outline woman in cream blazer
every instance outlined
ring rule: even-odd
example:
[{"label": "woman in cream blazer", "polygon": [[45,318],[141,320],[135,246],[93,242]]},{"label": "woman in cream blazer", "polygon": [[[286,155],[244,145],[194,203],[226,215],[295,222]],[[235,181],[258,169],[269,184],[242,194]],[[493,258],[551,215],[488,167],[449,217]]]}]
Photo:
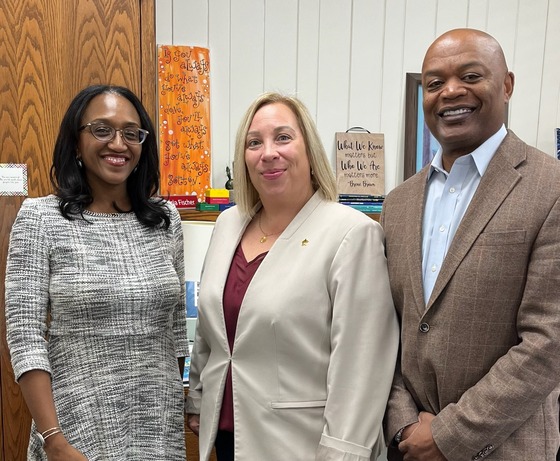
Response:
[{"label": "woman in cream blazer", "polygon": [[[394,370],[398,345],[398,324],[390,293],[381,226],[361,213],[335,202],[336,185],[316,130],[306,109],[297,99],[266,93],[256,100],[247,112],[238,134],[235,178],[237,206],[223,212],[217,220],[201,278],[197,332],[191,364],[190,389],[187,405],[188,423],[195,432],[199,431],[201,460],[207,460],[217,437],[221,437],[222,402],[229,371],[233,412],[233,434],[230,455],[218,459],[253,460],[334,460],[361,461],[376,459],[383,446],[382,422]],[[249,266],[254,261],[261,263],[249,283],[240,305],[235,334],[230,347],[224,314],[224,289],[233,271],[232,261],[241,251]]]}]

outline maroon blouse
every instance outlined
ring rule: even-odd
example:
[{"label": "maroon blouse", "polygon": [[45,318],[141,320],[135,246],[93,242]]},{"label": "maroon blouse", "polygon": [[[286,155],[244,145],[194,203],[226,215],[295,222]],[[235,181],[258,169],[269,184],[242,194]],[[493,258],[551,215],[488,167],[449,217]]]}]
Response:
[{"label": "maroon blouse", "polygon": [[[225,323],[230,351],[232,351],[235,338],[237,323],[241,305],[248,287],[254,275],[267,253],[267,252],[260,254],[251,261],[247,262],[240,243],[235,252],[230,268],[226,282],[223,295],[223,303]],[[219,428],[221,430],[233,432],[234,428],[232,383],[231,366],[229,366],[220,415]]]}]

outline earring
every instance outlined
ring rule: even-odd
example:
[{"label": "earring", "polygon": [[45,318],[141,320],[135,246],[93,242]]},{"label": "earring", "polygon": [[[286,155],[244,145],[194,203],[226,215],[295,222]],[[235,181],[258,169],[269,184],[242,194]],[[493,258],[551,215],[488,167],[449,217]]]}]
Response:
[{"label": "earring", "polygon": [[133,170],[133,172],[131,173],[136,173],[138,169],[138,164]]},{"label": "earring", "polygon": [[81,159],[82,158],[76,157],[76,162],[79,168],[82,169],[83,167],[83,163]]}]

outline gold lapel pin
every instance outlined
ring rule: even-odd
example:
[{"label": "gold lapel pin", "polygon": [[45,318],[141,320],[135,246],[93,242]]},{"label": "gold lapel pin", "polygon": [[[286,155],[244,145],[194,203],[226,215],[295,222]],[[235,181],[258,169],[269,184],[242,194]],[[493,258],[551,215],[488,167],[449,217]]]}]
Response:
[{"label": "gold lapel pin", "polygon": [[309,242],[307,239],[303,239],[305,240],[302,240],[301,245],[303,246],[307,246]]}]

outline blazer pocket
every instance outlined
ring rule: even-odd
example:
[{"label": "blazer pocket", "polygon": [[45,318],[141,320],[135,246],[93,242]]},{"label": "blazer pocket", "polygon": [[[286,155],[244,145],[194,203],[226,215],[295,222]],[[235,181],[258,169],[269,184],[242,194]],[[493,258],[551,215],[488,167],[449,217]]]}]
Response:
[{"label": "blazer pocket", "polygon": [[282,409],[303,408],[316,408],[325,407],[326,403],[326,400],[314,400],[312,401],[283,401],[271,402],[270,405],[272,409]]},{"label": "blazer pocket", "polygon": [[495,232],[482,232],[476,241],[474,245],[508,245],[521,244],[525,242],[526,234],[526,230],[511,230],[513,231]]}]

